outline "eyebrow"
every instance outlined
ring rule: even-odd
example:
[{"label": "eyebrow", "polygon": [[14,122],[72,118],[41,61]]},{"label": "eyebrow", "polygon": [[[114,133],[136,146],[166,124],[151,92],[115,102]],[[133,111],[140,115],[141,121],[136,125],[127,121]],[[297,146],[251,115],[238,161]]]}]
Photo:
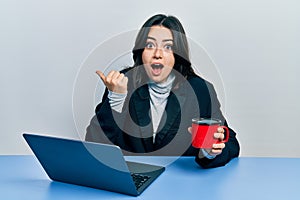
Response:
[{"label": "eyebrow", "polygon": [[[173,39],[165,39],[161,41],[166,42],[170,41],[173,42]],[[157,40],[153,37],[149,36],[146,38],[149,39],[156,41]]]}]

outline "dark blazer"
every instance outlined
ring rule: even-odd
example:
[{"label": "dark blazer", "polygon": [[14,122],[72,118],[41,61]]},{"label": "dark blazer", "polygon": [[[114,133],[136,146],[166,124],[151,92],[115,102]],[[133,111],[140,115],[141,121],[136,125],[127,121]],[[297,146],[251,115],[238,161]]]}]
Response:
[{"label": "dark blazer", "polygon": [[104,94],[101,102],[96,108],[96,114],[92,119],[89,126],[87,127],[86,140],[88,141],[106,143],[112,143],[121,147],[125,155],[172,155],[195,156],[196,162],[205,168],[223,166],[233,158],[239,156],[239,144],[236,138],[236,133],[230,128],[230,137],[222,153],[213,159],[204,158],[200,159],[198,157],[199,150],[191,146],[191,135],[188,131],[188,127],[190,127],[192,118],[199,117],[216,118],[221,120],[225,126],[229,126],[226,121],[220,110],[220,104],[212,84],[197,76],[191,76],[178,87],[172,90],[168,98],[167,104],[161,121],[158,128],[158,132],[153,143],[153,129],[150,111],[150,97],[147,84],[142,85],[134,90],[131,74],[127,73],[128,81],[128,92],[121,114],[111,109],[109,102],[107,88]]}]

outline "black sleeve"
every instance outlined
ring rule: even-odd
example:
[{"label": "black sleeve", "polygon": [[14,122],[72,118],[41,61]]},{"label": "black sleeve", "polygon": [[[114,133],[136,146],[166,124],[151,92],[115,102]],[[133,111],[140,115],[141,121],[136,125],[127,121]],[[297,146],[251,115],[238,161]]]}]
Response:
[{"label": "black sleeve", "polygon": [[195,160],[198,164],[204,168],[211,168],[223,166],[229,162],[232,158],[238,157],[240,149],[239,143],[238,142],[236,138],[236,133],[230,128],[228,126],[227,122],[222,113],[220,109],[220,103],[218,99],[217,100],[217,95],[212,85],[211,84],[207,84],[208,89],[210,97],[210,110],[211,116],[212,118],[216,118],[222,120],[223,124],[221,125],[227,126],[229,129],[230,134],[229,136],[229,140],[226,144],[225,142],[225,147],[220,155],[217,155],[214,159],[202,158],[200,159],[197,155]]},{"label": "black sleeve", "polygon": [[96,115],[92,118],[89,125],[86,130],[86,135],[85,140],[87,141],[103,143],[112,143],[121,147],[125,144],[122,140],[122,131],[119,127],[123,126],[124,113],[119,113],[112,110],[109,103],[108,94],[108,90],[106,89],[101,102],[102,103],[98,104],[95,110]]},{"label": "black sleeve", "polygon": [[111,144],[111,142],[106,136],[101,128],[96,115],[94,115],[90,121],[90,123],[87,128],[86,131],[85,140],[87,141],[101,143]]}]

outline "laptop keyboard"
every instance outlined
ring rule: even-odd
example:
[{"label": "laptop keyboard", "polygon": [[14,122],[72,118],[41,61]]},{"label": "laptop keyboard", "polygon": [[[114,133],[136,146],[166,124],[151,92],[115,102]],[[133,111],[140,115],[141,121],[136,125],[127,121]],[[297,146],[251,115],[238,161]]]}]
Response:
[{"label": "laptop keyboard", "polygon": [[140,174],[132,173],[131,175],[135,184],[136,188],[139,189],[146,181],[150,179],[150,176]]}]

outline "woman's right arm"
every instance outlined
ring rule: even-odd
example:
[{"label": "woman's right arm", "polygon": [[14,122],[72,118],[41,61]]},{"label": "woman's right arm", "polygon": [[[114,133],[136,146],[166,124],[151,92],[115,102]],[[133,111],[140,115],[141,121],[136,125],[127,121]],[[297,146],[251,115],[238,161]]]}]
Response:
[{"label": "woman's right arm", "polygon": [[125,115],[122,111],[123,105],[125,101],[127,93],[127,83],[128,79],[121,73],[114,71],[111,72],[105,77],[103,73],[97,70],[97,73],[105,85],[106,89],[102,99],[101,103],[97,105],[95,112],[96,114],[92,119],[88,127],[87,126],[86,140],[88,141],[106,143],[113,143],[120,146],[124,146],[125,145],[122,139],[122,131],[119,127],[123,127]]}]

